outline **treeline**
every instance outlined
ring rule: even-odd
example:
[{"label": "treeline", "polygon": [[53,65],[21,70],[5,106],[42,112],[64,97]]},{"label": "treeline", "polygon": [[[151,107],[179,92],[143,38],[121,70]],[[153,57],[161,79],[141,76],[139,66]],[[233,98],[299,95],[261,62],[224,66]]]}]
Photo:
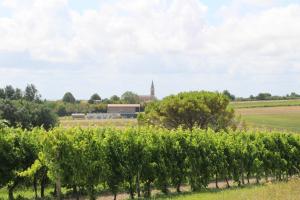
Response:
[{"label": "treeline", "polygon": [[129,193],[131,198],[137,197],[149,197],[154,188],[158,189],[167,194],[170,187],[175,187],[179,193],[182,185],[189,184],[194,192],[207,186],[213,180],[218,188],[218,181],[225,181],[230,188],[229,180],[234,180],[238,185],[247,184],[252,177],[258,182],[262,179],[274,178],[279,181],[298,174],[300,169],[300,136],[295,134],[259,132],[221,132],[217,133],[210,130],[205,131],[200,129],[186,130],[179,129],[175,130],[141,127],[120,130],[109,128],[91,128],[87,129],[77,128],[66,129],[56,128],[48,132],[37,128],[32,131],[24,131],[20,129],[4,128],[0,129],[0,187],[7,186],[10,199],[13,199],[13,192],[15,188],[26,180],[34,185],[34,189],[41,184],[41,197],[47,183],[56,186],[55,194],[60,198],[60,186],[72,189],[75,197],[85,193],[89,195],[90,199],[95,199],[96,193],[100,190],[110,190],[116,199],[117,194],[125,190]]},{"label": "treeline", "polygon": [[143,111],[145,106],[145,102],[141,101],[138,95],[130,91],[127,91],[119,97],[120,96],[114,95],[110,98],[106,98],[102,99],[99,94],[96,93],[91,96],[89,100],[80,100],[76,99],[74,95],[72,93],[68,92],[65,93],[61,100],[55,101],[49,101],[48,104],[55,112],[58,116],[69,116],[73,113],[106,113],[107,111],[107,104],[141,104],[141,110]]},{"label": "treeline", "polygon": [[37,89],[36,88],[33,84],[28,84],[23,92],[23,89],[17,88],[12,87],[14,86],[8,85],[3,88],[0,88],[0,99],[11,100],[24,100],[32,102],[34,101],[36,102],[40,102],[41,95],[39,94]]},{"label": "treeline", "polygon": [[65,93],[61,100],[54,101],[44,100],[37,89],[33,84],[28,84],[24,90],[8,85],[3,88],[0,88],[0,120],[5,120],[11,126],[16,127],[20,127],[29,129],[38,126],[38,127],[42,126],[47,129],[52,128],[58,124],[58,117],[69,116],[74,113],[107,113],[107,104],[118,104],[137,103],[141,103],[142,112],[145,106],[144,102],[141,102],[138,95],[129,91],[125,92],[121,97],[114,95],[110,98],[106,98],[102,99],[97,93],[93,94],[88,101],[80,100],[75,99],[72,93],[68,92]]},{"label": "treeline", "polygon": [[[81,100],[77,99],[71,92],[66,92],[60,100],[52,101],[47,100],[43,99],[36,87],[32,84],[28,84],[24,90],[8,85],[3,88],[0,88],[0,119],[6,119],[3,117],[1,117],[1,109],[5,109],[3,105],[7,104],[10,105],[14,105],[27,104],[39,104],[38,108],[42,106],[52,110],[50,111],[58,116],[69,116],[73,113],[107,113],[107,104],[134,104],[141,103],[141,110],[143,111],[146,103],[142,101],[136,93],[129,91],[124,92],[121,96],[114,95],[109,98],[101,98],[99,94],[95,93],[87,100]],[[12,108],[8,108],[6,109],[19,110],[19,107],[14,107]],[[27,113],[31,112],[25,109]],[[14,117],[17,118],[23,118],[21,117]],[[55,124],[51,124],[52,127]]]},{"label": "treeline", "polygon": [[287,100],[300,99],[300,94],[294,93],[296,92],[290,92],[292,93],[283,96],[275,95],[270,94],[272,93],[260,93],[255,96],[256,95],[249,95],[251,96],[244,98],[246,97],[237,97],[229,92],[228,90],[224,90],[223,93],[226,96],[232,101],[254,101],[271,100]]},{"label": "treeline", "polygon": [[28,84],[24,91],[18,88],[15,88],[9,85],[3,88],[0,88],[0,120],[4,120],[9,126],[16,127],[20,127],[24,129],[30,129],[34,127],[38,127],[42,126],[47,130],[54,127],[58,122],[57,116],[52,109],[46,102],[41,100],[41,96],[35,86],[31,84]]}]

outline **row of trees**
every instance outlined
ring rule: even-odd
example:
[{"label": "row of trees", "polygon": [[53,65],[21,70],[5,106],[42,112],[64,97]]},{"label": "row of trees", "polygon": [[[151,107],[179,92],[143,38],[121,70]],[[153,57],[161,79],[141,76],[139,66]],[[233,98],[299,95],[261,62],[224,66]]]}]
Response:
[{"label": "row of trees", "polygon": [[107,98],[103,99],[96,93],[92,95],[88,101],[84,101],[76,100],[72,93],[69,92],[65,93],[61,101],[54,101],[48,102],[48,103],[56,113],[60,116],[68,116],[72,114],[73,113],[103,113],[107,112],[107,104],[130,104],[141,103],[143,108],[144,106],[143,102],[141,102],[139,96],[133,92],[127,91],[120,97],[114,94],[111,98]]},{"label": "row of trees", "polygon": [[51,108],[46,105],[47,104],[41,103],[32,102],[17,100],[0,100],[0,120],[5,120],[8,125],[14,127],[20,127],[24,129],[31,129],[35,127],[43,127],[48,130],[52,128],[58,124],[58,120],[57,115],[53,112]]},{"label": "row of trees", "polygon": [[[125,103],[132,104],[139,103],[141,102],[139,96],[136,94],[130,91],[128,91],[121,95],[121,97],[114,95],[112,97],[103,99],[96,93],[92,95],[88,101],[89,104],[100,103],[108,104],[113,103]],[[77,100],[71,92],[66,92],[63,97],[62,100],[64,103],[79,103],[81,102]]]},{"label": "row of trees", "polygon": [[286,179],[300,172],[300,136],[291,134],[259,132],[236,132],[232,131],[216,133],[210,129],[206,130],[194,129],[190,130],[177,129],[171,130],[146,127],[140,128],[117,129],[105,128],[100,129],[92,128],[87,129],[75,128],[68,129],[56,128],[48,132],[40,129],[35,129],[31,131],[23,131],[19,129],[4,128],[0,129],[0,187],[7,186],[10,199],[13,199],[13,192],[15,188],[26,180],[32,183],[36,189],[40,183],[43,192],[47,177],[56,185],[56,194],[61,198],[61,186],[73,189],[73,193],[79,198],[79,193],[86,192],[91,199],[95,199],[97,188],[108,189],[116,197],[119,192],[127,190],[131,198],[137,197],[149,197],[153,188],[159,189],[164,193],[168,193],[170,185],[175,187],[179,193],[183,184],[190,184],[193,192],[206,187],[213,180],[218,188],[218,181],[225,181],[230,188],[229,180],[233,180],[239,185],[248,183],[252,177],[258,182],[263,178],[267,180],[272,177],[278,180]]},{"label": "row of trees", "polygon": [[270,100],[287,100],[296,99],[300,99],[300,94],[298,94],[294,92],[292,92],[289,94],[281,96],[277,95],[272,95],[271,93],[265,92],[259,93],[255,96],[256,95],[250,95],[250,96],[245,98],[243,97],[237,97],[229,92],[228,90],[225,90],[221,93],[226,96],[232,101],[253,101]]},{"label": "row of trees", "polygon": [[255,96],[256,95],[251,95],[247,98],[239,97],[233,99],[233,100],[240,101],[253,101],[270,100],[287,100],[296,99],[300,99],[300,94],[294,93],[296,92],[290,92],[292,93],[282,96],[277,95],[273,95],[270,93],[266,92],[264,93],[260,93]]},{"label": "row of trees", "polygon": [[13,100],[17,100],[36,101],[40,101],[40,99],[41,97],[36,88],[33,84],[28,84],[23,92],[20,88],[14,88],[13,86],[9,85],[3,88],[0,88],[0,99]]},{"label": "row of trees", "polygon": [[20,127],[24,129],[30,129],[34,127],[39,127],[43,126],[47,130],[57,125],[58,121],[57,116],[52,109],[46,102],[41,100],[41,96],[36,88],[33,84],[28,84],[24,91],[18,88],[15,88],[9,85],[3,88],[0,88],[0,120],[5,120],[5,123],[13,127]]}]

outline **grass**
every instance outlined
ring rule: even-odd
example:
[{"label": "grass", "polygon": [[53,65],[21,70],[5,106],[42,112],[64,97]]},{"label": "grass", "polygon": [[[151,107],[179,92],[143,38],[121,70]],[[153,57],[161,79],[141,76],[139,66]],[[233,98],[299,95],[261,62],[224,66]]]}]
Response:
[{"label": "grass", "polygon": [[[14,196],[16,199],[19,195],[20,196],[26,199],[35,199],[34,192],[35,191],[31,188],[17,188],[14,192]],[[2,188],[1,190],[0,188],[0,200],[7,200],[8,198],[8,192],[6,188]],[[54,191],[53,190],[52,188],[46,188],[45,192],[45,196],[50,196],[50,193]],[[39,191],[38,192],[39,194]]]},{"label": "grass", "polygon": [[[268,183],[256,185],[246,185],[242,187],[233,187],[230,189],[214,189],[216,188],[207,189],[197,193],[185,192],[179,195],[175,192],[167,196],[159,194],[153,199],[160,200],[172,199],[177,200],[300,200],[300,179],[295,178],[287,182]],[[34,191],[30,188],[25,189],[19,188],[14,193],[15,198],[19,195],[27,199],[34,199]],[[0,200],[7,200],[7,190],[3,188],[4,189],[0,189]],[[46,188],[46,196],[48,196],[48,199],[53,199],[50,194],[53,190],[53,188]],[[128,198],[128,194],[119,194],[117,199],[124,200]],[[96,199],[110,199],[114,198],[110,195],[106,195],[100,196]],[[64,193],[67,191],[63,188]],[[85,197],[81,199],[86,199]]]},{"label": "grass", "polygon": [[187,193],[182,195],[167,197],[158,198],[158,200],[166,199],[183,200],[300,200],[300,180],[298,179],[289,181],[288,183],[269,183],[262,185],[251,186],[247,186],[243,188],[221,189],[213,189],[198,193],[191,194]]},{"label": "grass", "polygon": [[252,128],[258,128],[278,130],[282,130],[290,132],[296,132],[300,133],[300,106],[291,106],[287,107],[274,107],[256,108],[238,109],[236,110],[237,114],[240,114],[243,120],[245,120],[248,125]]},{"label": "grass", "polygon": [[288,106],[300,106],[300,99],[296,99],[294,100],[281,100],[263,101],[247,101],[231,102],[230,105],[231,106],[236,109],[243,108],[249,108],[266,107],[271,107]]}]

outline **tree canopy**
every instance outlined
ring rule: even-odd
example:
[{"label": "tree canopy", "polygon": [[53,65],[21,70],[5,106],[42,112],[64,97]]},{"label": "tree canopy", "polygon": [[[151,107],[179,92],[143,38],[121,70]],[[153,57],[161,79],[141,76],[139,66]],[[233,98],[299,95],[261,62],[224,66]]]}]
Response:
[{"label": "tree canopy", "polygon": [[125,92],[121,97],[121,100],[125,103],[133,104],[138,103],[139,103],[139,96],[136,94],[130,91]]},{"label": "tree canopy", "polygon": [[41,96],[38,92],[37,88],[32,84],[28,84],[25,89],[24,91],[18,88],[14,88],[13,86],[9,85],[5,86],[4,88],[0,88],[0,99],[14,100],[18,100],[35,101],[40,101]]},{"label": "tree canopy", "polygon": [[90,97],[90,98],[88,102],[91,104],[95,103],[95,101],[100,101],[101,99],[101,97],[96,93],[94,94]]},{"label": "tree canopy", "polygon": [[231,94],[228,90],[224,90],[223,93],[223,95],[227,96],[231,101],[234,101],[235,99],[235,95]]},{"label": "tree canopy", "polygon": [[180,126],[184,128],[191,129],[194,127],[199,127],[203,129],[211,128],[216,131],[222,130],[226,130],[230,126],[234,126],[234,110],[228,107],[229,103],[229,98],[218,92],[212,92],[202,91],[200,92],[196,91],[194,92],[183,92],[176,95],[172,95],[167,97],[160,101],[153,102],[146,106],[144,114],[139,115],[139,122],[144,123],[155,125],[161,125],[167,128],[176,128]]},{"label": "tree canopy", "polygon": [[25,87],[24,99],[28,101],[38,101],[40,99],[40,95],[38,94],[38,90],[36,88],[33,84],[28,84],[30,85],[27,85],[26,89]]},{"label": "tree canopy", "polygon": [[76,101],[76,100],[72,93],[70,92],[66,92],[63,97],[62,100],[63,102],[68,103],[75,103]]},{"label": "tree canopy", "polygon": [[42,126],[46,129],[52,128],[58,123],[57,117],[53,111],[47,105],[39,103],[25,101],[15,100],[0,100],[0,119],[4,119],[8,122],[9,126],[16,127],[20,127],[26,129],[30,129],[34,127],[38,127]]}]

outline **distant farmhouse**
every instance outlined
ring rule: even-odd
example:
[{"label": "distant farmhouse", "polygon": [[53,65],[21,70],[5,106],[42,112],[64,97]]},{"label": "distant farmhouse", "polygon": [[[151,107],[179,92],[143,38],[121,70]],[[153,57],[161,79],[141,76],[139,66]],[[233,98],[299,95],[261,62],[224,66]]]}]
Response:
[{"label": "distant farmhouse", "polygon": [[139,95],[139,98],[141,102],[150,102],[156,99],[155,94],[155,90],[153,81],[152,80],[150,91],[150,95]]},{"label": "distant farmhouse", "polygon": [[135,113],[140,112],[140,104],[108,104],[107,107],[107,113],[121,113],[119,114],[126,113]]},{"label": "distant farmhouse", "polygon": [[[124,118],[136,118],[138,113],[141,112],[141,105],[139,104],[108,104],[107,107],[107,113],[88,113],[87,115],[80,113],[76,113],[72,114],[73,119],[103,119]],[[139,95],[139,99],[141,103],[147,103],[155,100],[156,99],[155,94],[155,90],[153,81],[152,80],[150,91],[150,95]]]}]

